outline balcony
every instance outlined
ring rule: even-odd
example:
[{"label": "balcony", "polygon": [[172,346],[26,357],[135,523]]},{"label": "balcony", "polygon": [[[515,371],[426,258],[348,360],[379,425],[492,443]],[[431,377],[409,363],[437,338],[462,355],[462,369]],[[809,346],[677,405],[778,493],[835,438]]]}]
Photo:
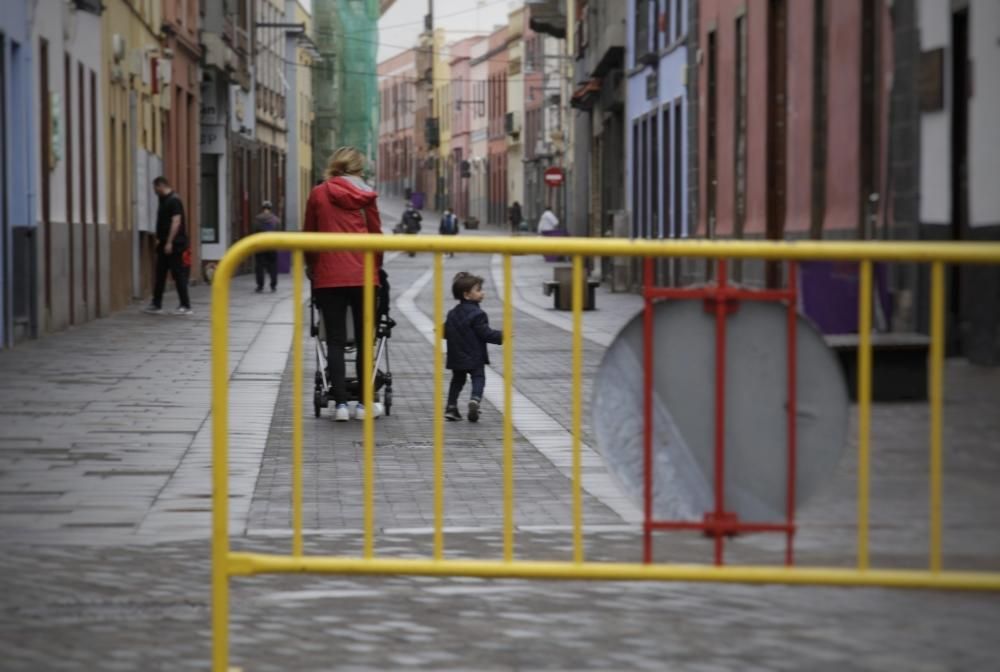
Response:
[{"label": "balcony", "polygon": [[515,112],[509,112],[505,115],[504,126],[505,134],[515,139],[519,138],[521,131],[521,121],[519,112],[513,111]]},{"label": "balcony", "polygon": [[525,4],[530,12],[530,27],[534,32],[551,36],[561,39],[566,39],[566,27],[565,4],[564,0],[526,0]]}]

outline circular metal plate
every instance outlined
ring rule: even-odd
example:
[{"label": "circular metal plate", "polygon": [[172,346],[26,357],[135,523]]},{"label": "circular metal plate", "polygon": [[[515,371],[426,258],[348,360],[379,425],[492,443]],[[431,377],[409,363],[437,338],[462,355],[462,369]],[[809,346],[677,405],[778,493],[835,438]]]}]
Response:
[{"label": "circular metal plate", "polygon": [[[743,301],[727,319],[725,409],[725,508],[746,522],[776,522],[784,519],[787,477],[787,309],[778,304]],[[656,520],[700,520],[705,512],[714,510],[715,382],[715,315],[706,312],[702,301],[659,302],[654,309],[654,428],[653,507]],[[843,374],[835,357],[815,328],[800,316],[797,327],[797,459],[796,506],[800,506],[834,470],[844,450],[848,424],[848,397]],[[627,324],[606,352],[598,371],[593,402],[593,419],[598,448],[611,472],[640,507],[643,493],[643,317],[641,313]]]}]

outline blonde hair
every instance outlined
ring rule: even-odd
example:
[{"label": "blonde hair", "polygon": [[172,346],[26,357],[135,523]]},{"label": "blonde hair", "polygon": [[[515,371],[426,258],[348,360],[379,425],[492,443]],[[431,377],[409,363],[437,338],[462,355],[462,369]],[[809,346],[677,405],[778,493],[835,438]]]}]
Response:
[{"label": "blonde hair", "polygon": [[343,146],[334,151],[329,160],[326,171],[327,178],[347,175],[360,176],[363,174],[365,167],[365,157],[358,149],[348,146]]}]

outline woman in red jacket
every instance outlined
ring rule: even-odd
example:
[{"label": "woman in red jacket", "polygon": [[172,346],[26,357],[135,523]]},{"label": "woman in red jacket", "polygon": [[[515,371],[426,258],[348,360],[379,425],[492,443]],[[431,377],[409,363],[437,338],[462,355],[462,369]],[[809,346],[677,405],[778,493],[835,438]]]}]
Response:
[{"label": "woman in red jacket", "polygon": [[[349,397],[346,386],[345,349],[347,342],[347,310],[351,311],[355,340],[360,342],[363,332],[363,312],[364,252],[337,251],[306,254],[306,261],[313,288],[313,293],[323,317],[326,334],[329,372],[335,405],[334,414],[335,421],[347,421],[350,415],[347,403]],[[334,152],[327,167],[327,180],[313,188],[307,203],[304,226],[305,231],[332,233],[361,233],[382,234],[381,222],[377,204],[377,194],[361,177],[365,167],[365,157],[354,147],[343,147]],[[356,373],[359,384],[359,398],[364,399],[364,387],[370,383],[371,373],[369,364],[363,360],[363,348],[357,344]],[[359,402],[354,412],[357,419],[363,419],[366,409]],[[381,258],[377,261],[373,283],[379,284],[378,274]],[[377,403],[371,411],[376,418],[382,413]]]}]

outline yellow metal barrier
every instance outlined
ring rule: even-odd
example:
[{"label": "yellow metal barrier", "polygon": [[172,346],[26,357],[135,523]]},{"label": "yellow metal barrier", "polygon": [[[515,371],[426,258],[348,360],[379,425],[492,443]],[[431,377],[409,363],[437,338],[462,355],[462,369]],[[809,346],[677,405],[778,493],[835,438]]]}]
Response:
[{"label": "yellow metal barrier", "polygon": [[[944,264],[1000,264],[1000,243],[703,241],[699,240],[635,241],[612,239],[378,236],[301,233],[270,233],[247,237],[232,247],[216,268],[212,290],[213,533],[212,544],[213,671],[228,670],[229,577],[267,573],[391,574],[559,579],[695,581],[1000,590],[1000,572],[943,571],[941,547]],[[858,401],[859,410],[858,529],[857,569],[585,562],[582,530],[582,322],[585,256],[681,257],[715,259],[834,260],[860,262]],[[373,362],[374,322],[374,254],[382,251],[433,252],[435,341],[434,346],[434,557],[426,559],[375,558],[374,550],[374,416],[367,412],[363,426],[364,557],[305,557],[302,534],[302,404],[303,252],[362,250],[365,262],[363,361]],[[242,259],[264,250],[293,251],[294,322],[293,337],[292,555],[288,556],[231,552],[228,533],[228,312],[230,282]],[[444,560],[444,486],[442,254],[451,252],[502,253],[504,279],[503,560]],[[929,377],[930,431],[930,566],[928,570],[869,569],[868,541],[870,446],[872,262],[922,262],[931,264],[931,341]],[[572,256],[572,383],[572,562],[515,561],[512,395],[514,342],[512,254],[563,255]],[[372,409],[373,389],[367,384],[362,403]]]}]

